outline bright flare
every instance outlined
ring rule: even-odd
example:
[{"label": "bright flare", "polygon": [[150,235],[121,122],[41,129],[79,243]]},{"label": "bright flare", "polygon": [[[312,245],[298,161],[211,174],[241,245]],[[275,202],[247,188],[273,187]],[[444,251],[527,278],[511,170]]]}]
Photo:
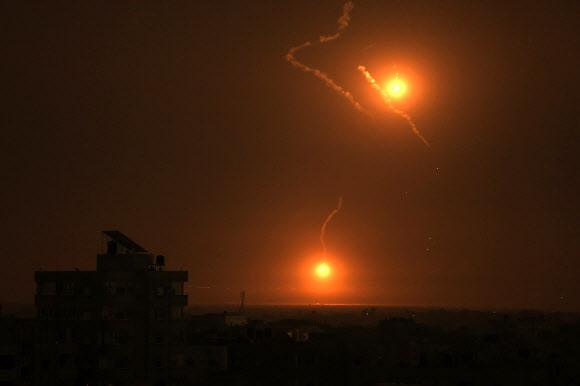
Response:
[{"label": "bright flare", "polygon": [[325,278],[330,274],[330,270],[327,264],[325,263],[321,263],[316,269],[316,274],[321,278]]},{"label": "bright flare", "polygon": [[[416,126],[409,115],[405,112],[399,109],[394,106],[391,99],[392,97],[390,92],[388,88],[384,89],[376,83],[375,79],[372,76],[366,69],[364,66],[359,66],[358,69],[365,77],[372,87],[379,92],[384,101],[391,110],[402,117],[407,120],[412,130],[421,140],[428,148],[430,145],[427,141],[419,132]],[[395,91],[404,91],[404,84],[398,84],[399,89]],[[396,83],[398,81],[398,77],[395,80]]]},{"label": "bright flare", "polygon": [[406,91],[406,87],[405,83],[398,79],[398,74],[395,79],[388,83],[386,89],[389,95],[394,98],[398,98],[402,96],[405,92]]}]

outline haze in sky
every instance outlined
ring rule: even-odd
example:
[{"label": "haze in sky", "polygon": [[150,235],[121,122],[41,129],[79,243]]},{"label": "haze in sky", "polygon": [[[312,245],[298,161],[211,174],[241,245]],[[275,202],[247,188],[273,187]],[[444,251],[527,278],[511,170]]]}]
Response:
[{"label": "haze in sky", "polygon": [[[287,62],[288,49],[336,33],[344,2],[324,1],[172,2],[74,2],[56,5],[45,2],[6,2],[0,15],[0,65],[4,78],[2,90],[2,223],[0,301],[33,302],[33,270],[93,270],[101,245],[100,230],[120,230],[153,253],[167,255],[168,268],[189,270],[189,303],[239,302],[239,291],[246,290],[246,303],[363,303],[407,305],[580,309],[578,273],[578,35],[579,2],[409,2],[359,1],[350,13],[350,23],[338,38],[296,52],[301,62],[325,72],[375,118],[367,119],[343,96]],[[427,148],[409,128],[409,122],[391,110],[357,70],[363,64],[382,87],[398,74],[407,87],[404,95],[392,103],[409,115],[431,147]],[[321,259],[320,227],[340,195],[346,204],[324,235],[332,274],[322,281],[314,272]]]}]

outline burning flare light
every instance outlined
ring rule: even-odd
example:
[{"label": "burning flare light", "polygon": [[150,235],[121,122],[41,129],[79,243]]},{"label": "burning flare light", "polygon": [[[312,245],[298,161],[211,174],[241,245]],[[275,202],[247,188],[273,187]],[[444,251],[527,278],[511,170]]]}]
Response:
[{"label": "burning flare light", "polygon": [[405,83],[398,79],[398,74],[397,72],[396,78],[387,84],[386,89],[390,96],[394,98],[398,98],[402,96],[405,92],[406,91],[406,87]]},{"label": "burning flare light", "polygon": [[324,278],[328,277],[330,273],[330,269],[326,263],[321,263],[323,264],[318,265],[316,269],[316,273],[320,278]]},{"label": "burning flare light", "polygon": [[[395,107],[392,102],[391,98],[397,98],[403,95],[406,89],[405,84],[396,77],[385,89],[379,86],[364,66],[359,66],[358,70],[362,72],[367,80],[380,94],[391,111],[406,119],[413,131],[427,147],[431,147],[429,143],[419,132],[415,124],[407,113]],[[364,109],[354,98],[351,93],[347,91],[339,85],[325,73],[317,69],[308,66],[299,61],[295,58],[295,54],[302,49],[314,45],[309,41],[300,45],[290,48],[285,57],[287,61],[297,68],[310,73],[321,80],[329,87],[346,98],[357,110],[364,113],[373,118],[371,114]],[[320,36],[317,43],[325,43],[336,39],[341,36],[350,24],[350,13],[354,7],[353,1],[347,1],[344,6],[342,15],[337,22],[339,26],[337,31],[334,35],[324,36]]]},{"label": "burning flare light", "polygon": [[379,86],[364,66],[359,66],[358,69],[364,75],[366,79],[371,85],[374,89],[378,91],[390,110],[394,112],[407,120],[413,131],[421,140],[428,148],[430,145],[426,139],[421,135],[416,126],[409,115],[405,112],[395,107],[392,102],[391,97],[393,96],[390,91],[394,91],[398,92],[402,91],[401,85],[398,85],[399,89],[394,89],[397,85],[397,79],[396,79],[392,89],[388,88],[384,89]]}]

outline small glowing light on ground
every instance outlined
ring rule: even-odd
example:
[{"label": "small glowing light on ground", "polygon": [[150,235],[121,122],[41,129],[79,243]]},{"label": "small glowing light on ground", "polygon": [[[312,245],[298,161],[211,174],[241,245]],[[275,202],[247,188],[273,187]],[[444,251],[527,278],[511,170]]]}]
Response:
[{"label": "small glowing light on ground", "polygon": [[325,263],[318,265],[318,267],[316,269],[316,273],[319,277],[323,278],[327,277],[330,273],[330,270],[327,264]]}]

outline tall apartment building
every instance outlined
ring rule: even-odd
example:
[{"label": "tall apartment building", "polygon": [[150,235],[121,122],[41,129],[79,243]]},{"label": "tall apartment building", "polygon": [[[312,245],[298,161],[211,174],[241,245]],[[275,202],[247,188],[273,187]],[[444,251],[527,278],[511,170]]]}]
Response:
[{"label": "tall apartment building", "polygon": [[35,301],[39,323],[35,358],[35,385],[162,385],[179,384],[179,373],[174,373],[178,359],[182,357],[185,349],[183,311],[187,303],[187,297],[184,293],[184,284],[188,279],[187,271],[166,271],[164,256],[155,256],[118,231],[103,231],[103,252],[97,256],[97,271],[36,271],[35,278],[37,291]]}]

